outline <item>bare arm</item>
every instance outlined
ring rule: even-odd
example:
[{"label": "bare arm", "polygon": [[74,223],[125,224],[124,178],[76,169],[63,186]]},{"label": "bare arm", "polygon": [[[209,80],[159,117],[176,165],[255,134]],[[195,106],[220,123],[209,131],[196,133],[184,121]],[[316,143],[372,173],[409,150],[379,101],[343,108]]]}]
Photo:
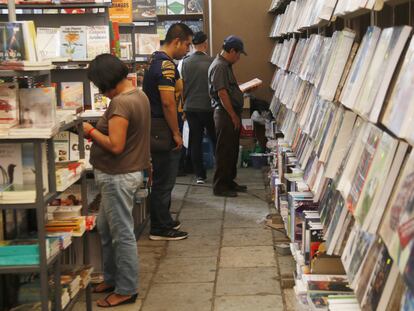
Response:
[{"label": "bare arm", "polygon": [[174,141],[177,144],[177,148],[181,148],[183,143],[181,135],[178,124],[178,119],[176,103],[175,98],[175,93],[172,91],[161,91],[160,89],[160,94],[162,103],[162,107],[165,119],[173,134]]},{"label": "bare arm", "polygon": [[[95,128],[90,134],[90,138],[99,145],[108,151],[116,155],[122,154],[125,148],[127,132],[129,121],[122,117],[115,115],[110,119],[108,124],[109,128],[108,129],[109,135],[105,135]],[[93,127],[88,123],[84,123],[84,131],[86,136]]]},{"label": "bare arm", "polygon": [[235,112],[232,105],[230,97],[227,90],[225,89],[221,89],[218,91],[218,95],[224,108],[228,113],[230,116],[234,126],[235,130],[238,130],[240,127],[240,119],[236,113]]}]

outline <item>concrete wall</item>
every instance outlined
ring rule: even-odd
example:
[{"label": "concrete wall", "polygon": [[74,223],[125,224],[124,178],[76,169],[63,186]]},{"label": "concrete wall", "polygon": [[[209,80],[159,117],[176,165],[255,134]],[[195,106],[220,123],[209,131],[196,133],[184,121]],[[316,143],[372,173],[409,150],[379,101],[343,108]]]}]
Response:
[{"label": "concrete wall", "polygon": [[269,62],[270,54],[274,44],[274,40],[267,38],[275,15],[267,13],[272,0],[211,0],[211,9],[210,16],[212,27],[211,31],[212,41],[213,55],[216,55],[221,49],[222,44],[225,37],[232,34],[239,36],[243,39],[248,56],[242,56],[240,62],[235,65],[234,70],[239,83],[245,82],[255,77],[260,78],[264,82],[262,87],[254,93],[255,96],[270,101],[272,94],[269,88],[270,82],[275,69]]}]

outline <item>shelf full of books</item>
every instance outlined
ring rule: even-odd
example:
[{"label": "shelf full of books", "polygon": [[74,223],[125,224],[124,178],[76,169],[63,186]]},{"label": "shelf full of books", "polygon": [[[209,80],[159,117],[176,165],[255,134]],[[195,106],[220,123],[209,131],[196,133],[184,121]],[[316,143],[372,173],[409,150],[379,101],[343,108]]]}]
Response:
[{"label": "shelf full of books", "polygon": [[[283,138],[272,138],[268,145],[273,155],[270,174],[275,206],[282,216],[287,234],[291,241],[291,250],[297,264],[295,275],[295,291],[300,302],[314,310],[409,310],[413,303],[413,276],[414,240],[410,230],[413,218],[412,205],[414,158],[412,151],[414,115],[412,89],[414,53],[414,40],[411,36],[412,27],[408,26],[382,28],[370,26],[360,42],[356,42],[356,32],[348,28],[336,31],[329,37],[314,33],[306,38],[289,38],[275,44],[269,61],[275,66],[275,73],[271,84],[274,94],[270,108],[275,118],[272,129],[283,134]],[[300,6],[307,1],[297,1],[290,17],[301,17],[296,26],[287,26],[280,34],[306,27]],[[352,4],[359,1],[343,1],[350,5],[347,10],[352,10]],[[340,0],[332,10],[333,16],[340,5]],[[287,24],[294,25],[295,21],[290,20]]]},{"label": "shelf full of books", "polygon": [[308,29],[313,28],[318,28],[326,26],[336,21],[337,17],[347,20],[362,15],[381,11],[385,5],[392,6],[410,2],[410,0],[392,0],[388,1],[384,0],[323,0],[316,3],[310,0],[304,0],[302,1],[289,1],[283,13],[276,15],[268,37],[277,38],[284,37],[290,34],[295,34],[303,32]]}]

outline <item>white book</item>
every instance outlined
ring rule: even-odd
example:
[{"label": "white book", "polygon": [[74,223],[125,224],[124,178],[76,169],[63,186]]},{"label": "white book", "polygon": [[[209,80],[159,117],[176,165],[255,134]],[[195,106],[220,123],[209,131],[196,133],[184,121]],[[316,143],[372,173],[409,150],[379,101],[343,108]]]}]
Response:
[{"label": "white book", "polygon": [[37,46],[38,58],[40,61],[47,60],[55,59],[60,57],[60,28],[38,27],[37,30]]},{"label": "white book", "polygon": [[140,55],[150,55],[156,51],[160,49],[160,39],[158,34],[147,34],[137,33],[136,35],[135,33],[136,45],[136,53]]},{"label": "white book", "polygon": [[18,84],[14,83],[1,83],[0,86],[0,128],[9,128],[19,123],[19,112],[18,89]]},{"label": "white book", "polygon": [[373,26],[375,27],[369,27],[363,39],[360,47],[355,58],[348,76],[340,98],[340,102],[348,108],[352,109],[364,80],[372,60],[381,32],[380,28]]},{"label": "white book", "polygon": [[110,44],[109,27],[105,25],[106,26],[87,26],[87,59],[93,59],[98,55],[106,53],[110,53]]}]

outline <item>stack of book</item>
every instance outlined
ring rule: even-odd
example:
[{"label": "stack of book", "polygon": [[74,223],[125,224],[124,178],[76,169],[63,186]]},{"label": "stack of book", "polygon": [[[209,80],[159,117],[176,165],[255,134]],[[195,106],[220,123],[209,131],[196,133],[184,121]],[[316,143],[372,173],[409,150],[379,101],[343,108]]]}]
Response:
[{"label": "stack of book", "polygon": [[56,163],[56,181],[57,191],[61,192],[65,191],[65,190],[79,179],[85,168],[84,160],[75,161],[61,162]]},{"label": "stack of book", "polygon": [[[30,240],[19,239],[21,240],[10,240],[0,241],[0,265],[3,266],[33,265],[39,264],[40,258],[39,251],[39,247],[38,240],[28,239]],[[54,238],[47,238],[46,241],[46,253],[47,259],[55,255],[59,252],[60,248],[58,239]]]},{"label": "stack of book", "polygon": [[80,217],[75,217],[57,220],[49,220],[46,225],[46,231],[49,233],[71,233],[73,237],[78,237],[82,236],[85,232],[86,228],[86,220],[84,216],[78,216]]}]

